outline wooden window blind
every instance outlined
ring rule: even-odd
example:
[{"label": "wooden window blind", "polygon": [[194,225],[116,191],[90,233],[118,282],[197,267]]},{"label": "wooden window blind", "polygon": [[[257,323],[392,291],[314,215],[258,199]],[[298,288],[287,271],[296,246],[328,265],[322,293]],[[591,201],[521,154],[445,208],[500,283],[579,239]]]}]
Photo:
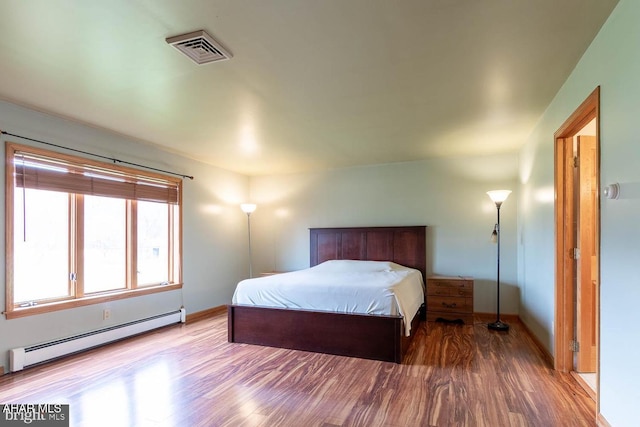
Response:
[{"label": "wooden window blind", "polygon": [[175,205],[179,204],[181,183],[179,179],[166,178],[153,174],[143,173],[134,169],[119,167],[102,167],[96,162],[90,162],[78,157],[67,156],[63,159],[47,157],[46,155],[19,149],[14,152],[15,186],[21,188],[27,188],[90,195],[166,203]]}]

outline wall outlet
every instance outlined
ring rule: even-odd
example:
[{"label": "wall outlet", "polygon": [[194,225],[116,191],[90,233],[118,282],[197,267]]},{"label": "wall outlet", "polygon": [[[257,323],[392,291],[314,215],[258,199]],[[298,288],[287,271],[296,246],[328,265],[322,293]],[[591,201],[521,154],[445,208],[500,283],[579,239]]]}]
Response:
[{"label": "wall outlet", "polygon": [[107,320],[111,317],[111,313],[110,309],[104,309],[103,312],[103,320]]}]

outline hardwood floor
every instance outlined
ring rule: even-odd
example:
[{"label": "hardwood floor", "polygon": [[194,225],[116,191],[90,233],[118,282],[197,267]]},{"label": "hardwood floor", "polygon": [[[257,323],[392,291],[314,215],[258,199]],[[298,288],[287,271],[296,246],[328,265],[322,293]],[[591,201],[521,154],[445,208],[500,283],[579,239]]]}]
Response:
[{"label": "hardwood floor", "polygon": [[239,344],[226,343],[226,314],[189,324],[173,326],[16,373],[0,376],[0,403],[70,403],[71,425],[76,426],[364,426],[595,426],[595,404],[570,375],[553,371],[545,362],[542,354],[520,324],[512,321],[509,333],[490,332],[480,320],[469,326],[437,324],[422,325],[402,365],[398,364]]}]

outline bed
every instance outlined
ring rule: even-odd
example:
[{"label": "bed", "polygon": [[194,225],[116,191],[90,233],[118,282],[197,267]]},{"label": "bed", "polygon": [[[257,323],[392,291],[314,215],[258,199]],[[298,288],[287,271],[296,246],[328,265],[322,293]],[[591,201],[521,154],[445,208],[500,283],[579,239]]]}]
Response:
[{"label": "bed", "polygon": [[[412,313],[380,314],[367,314],[332,311],[321,309],[269,307],[259,305],[231,304],[228,308],[228,342],[245,343],[371,359],[401,363],[404,355],[418,326],[423,310]],[[426,226],[396,227],[316,228],[310,230],[310,268],[321,268],[331,260],[383,261],[418,270],[424,284],[426,273],[426,253],[425,236]]]}]

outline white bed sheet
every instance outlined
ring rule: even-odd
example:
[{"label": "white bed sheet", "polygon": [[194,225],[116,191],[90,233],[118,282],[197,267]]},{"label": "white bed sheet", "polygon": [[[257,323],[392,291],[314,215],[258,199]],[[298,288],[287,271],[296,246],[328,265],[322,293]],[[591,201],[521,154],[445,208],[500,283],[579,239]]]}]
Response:
[{"label": "white bed sheet", "polygon": [[308,269],[240,281],[237,286],[232,299],[233,304],[255,305],[260,306],[335,312],[383,315],[401,315],[404,320],[405,334],[409,337],[411,329],[411,321],[424,301],[424,285],[420,271],[391,262],[342,260],[331,260]]}]

